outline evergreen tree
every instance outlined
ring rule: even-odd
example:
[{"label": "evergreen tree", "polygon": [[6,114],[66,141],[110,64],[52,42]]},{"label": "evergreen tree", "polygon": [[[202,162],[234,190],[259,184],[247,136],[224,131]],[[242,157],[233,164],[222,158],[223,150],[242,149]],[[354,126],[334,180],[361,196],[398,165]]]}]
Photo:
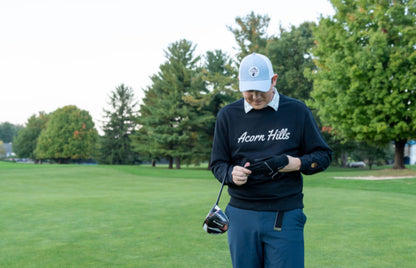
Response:
[{"label": "evergreen tree", "polygon": [[173,168],[174,159],[176,163],[176,168],[180,168],[181,160],[191,159],[193,155],[192,149],[198,136],[194,125],[198,114],[194,107],[187,104],[185,100],[187,96],[193,96],[206,90],[200,74],[201,70],[196,64],[200,61],[200,57],[194,57],[195,46],[189,41],[185,40],[181,40],[171,44],[165,52],[167,61],[160,66],[160,70],[157,75],[153,75],[151,78],[153,84],[144,91],[145,95],[142,106],[140,104],[140,114],[138,121],[140,125],[140,129],[138,133],[135,137],[135,150],[146,154],[153,159],[160,158],[169,159],[169,168]]},{"label": "evergreen tree", "polygon": [[[294,98],[304,101],[308,99],[313,85],[311,79],[306,77],[305,73],[312,72],[316,70],[310,50],[314,45],[314,40],[312,32],[315,23],[307,22],[302,23],[299,27],[291,26],[290,30],[286,30],[281,27],[279,36],[267,36],[267,30],[269,25],[270,19],[267,15],[263,16],[252,13],[244,17],[236,17],[237,28],[233,28],[229,26],[228,29],[234,34],[239,50],[237,54],[238,61],[249,54],[254,52],[263,53],[269,57],[278,76],[276,87],[279,92]],[[235,88],[238,88],[238,84],[235,84]]]},{"label": "evergreen tree", "polygon": [[204,68],[203,72],[207,87],[211,93],[207,96],[210,104],[208,108],[216,118],[216,116],[220,108],[242,97],[238,89],[238,69],[234,66],[231,57],[220,50],[216,50],[214,51],[208,51],[206,54]]},{"label": "evergreen tree", "polygon": [[304,101],[309,99],[313,86],[313,82],[305,76],[305,72],[311,72],[317,70],[310,51],[314,44],[312,29],[315,25],[315,23],[306,22],[297,27],[293,26],[288,30],[281,29],[280,35],[270,39],[267,45],[267,49],[269,57],[273,65],[274,71],[278,76],[276,87],[280,93]]},{"label": "evergreen tree", "polygon": [[266,54],[266,48],[268,40],[267,34],[267,30],[270,20],[270,19],[266,14],[265,16],[257,15],[253,12],[244,17],[237,17],[235,21],[239,27],[233,29],[230,25],[226,27],[234,34],[236,42],[237,42],[239,51],[237,54],[237,59],[239,62],[246,56],[254,52]]},{"label": "evergreen tree", "polygon": [[156,74],[150,77],[153,86],[149,86],[144,90],[144,97],[140,106],[139,117],[137,118],[138,128],[135,134],[132,135],[132,142],[133,150],[139,153],[142,160],[151,160],[154,167],[157,160],[161,160],[160,154],[158,153],[162,146],[153,138],[155,127],[162,124],[167,124],[167,121],[162,122],[161,114],[156,110],[158,103],[158,96],[163,93],[159,87],[158,88],[160,79]]},{"label": "evergreen tree", "polygon": [[131,143],[131,136],[135,131],[137,125],[136,121],[137,113],[136,106],[138,106],[133,90],[129,87],[122,84],[111,92],[109,104],[110,108],[109,110],[104,110],[106,120],[103,127],[104,135],[100,140],[100,162],[106,164],[134,164],[138,159],[137,153],[134,152]]},{"label": "evergreen tree", "polygon": [[203,161],[209,161],[210,157],[215,124],[216,116],[218,112],[223,106],[236,100],[241,97],[241,93],[233,87],[237,78],[236,69],[232,67],[232,60],[228,55],[220,50],[208,51],[205,56],[205,61],[202,72],[202,77],[209,92],[207,94],[205,91],[191,95],[186,96],[185,101],[194,108],[197,114],[196,119],[192,125],[198,138],[195,141],[193,148],[193,162],[197,164]]}]

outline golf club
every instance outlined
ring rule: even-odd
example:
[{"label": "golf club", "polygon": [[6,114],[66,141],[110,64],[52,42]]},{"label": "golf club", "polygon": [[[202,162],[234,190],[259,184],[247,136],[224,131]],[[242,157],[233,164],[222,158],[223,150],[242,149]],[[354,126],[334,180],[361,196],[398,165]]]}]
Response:
[{"label": "golf club", "polygon": [[218,205],[224,185],[226,175],[224,175],[219,193],[216,202],[207,215],[203,223],[203,228],[207,233],[212,234],[220,234],[225,233],[228,229],[229,225],[229,221],[227,216],[226,215],[220,208]]}]

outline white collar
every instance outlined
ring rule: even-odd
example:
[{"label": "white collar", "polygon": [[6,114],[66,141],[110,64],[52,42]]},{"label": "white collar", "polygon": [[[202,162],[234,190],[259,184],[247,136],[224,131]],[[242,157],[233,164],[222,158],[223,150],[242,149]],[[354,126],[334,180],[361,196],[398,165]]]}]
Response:
[{"label": "white collar", "polygon": [[[275,87],[274,89],[273,87],[274,91],[274,95],[273,99],[266,105],[272,108],[276,111],[278,110],[280,97]],[[244,107],[245,113],[247,113],[254,109],[244,98]]]}]

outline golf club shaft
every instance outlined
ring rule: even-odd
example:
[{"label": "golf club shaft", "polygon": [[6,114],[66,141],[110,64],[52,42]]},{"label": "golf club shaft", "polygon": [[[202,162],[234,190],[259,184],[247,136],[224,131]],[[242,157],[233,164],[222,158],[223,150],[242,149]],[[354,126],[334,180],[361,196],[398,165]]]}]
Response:
[{"label": "golf club shaft", "polygon": [[215,205],[218,205],[222,192],[224,185],[226,177],[226,175],[224,175],[224,177],[222,181],[221,187],[216,201]]}]

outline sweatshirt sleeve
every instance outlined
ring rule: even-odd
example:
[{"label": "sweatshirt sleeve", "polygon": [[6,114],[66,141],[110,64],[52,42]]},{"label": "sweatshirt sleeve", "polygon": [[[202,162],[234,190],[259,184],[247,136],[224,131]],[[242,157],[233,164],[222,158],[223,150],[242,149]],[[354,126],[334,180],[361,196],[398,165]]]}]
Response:
[{"label": "sweatshirt sleeve", "polygon": [[221,183],[225,176],[225,184],[233,184],[231,172],[232,172],[233,166],[231,163],[231,154],[230,147],[228,141],[228,129],[226,126],[226,122],[224,114],[222,110],[218,113],[215,127],[214,136],[212,149],[211,154],[211,170],[216,178],[218,179]]},{"label": "sweatshirt sleeve", "polygon": [[301,162],[301,166],[300,170],[303,174],[307,175],[311,175],[325,170],[330,164],[332,160],[332,151],[323,138],[320,132],[315,120],[312,115],[308,108],[305,118],[304,131],[302,144],[303,152],[302,156],[300,158]]}]

